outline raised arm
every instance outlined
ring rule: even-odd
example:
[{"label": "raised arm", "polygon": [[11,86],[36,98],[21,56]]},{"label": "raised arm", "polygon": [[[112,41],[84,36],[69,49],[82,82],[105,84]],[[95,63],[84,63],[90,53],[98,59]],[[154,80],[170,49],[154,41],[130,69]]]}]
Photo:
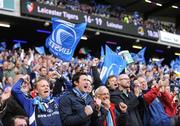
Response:
[{"label": "raised arm", "polygon": [[33,108],[32,105],[32,99],[27,98],[27,96],[21,91],[21,87],[24,81],[24,79],[20,78],[14,85],[12,89],[12,96],[13,94],[18,101],[23,107],[26,112],[30,117],[32,113],[31,113]]}]

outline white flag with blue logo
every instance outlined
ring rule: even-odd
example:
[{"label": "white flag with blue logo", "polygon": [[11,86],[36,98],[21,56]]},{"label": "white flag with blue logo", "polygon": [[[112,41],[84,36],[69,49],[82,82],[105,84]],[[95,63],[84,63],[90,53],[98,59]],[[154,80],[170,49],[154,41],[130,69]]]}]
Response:
[{"label": "white flag with blue logo", "polygon": [[53,28],[52,34],[46,39],[46,46],[53,55],[64,61],[70,61],[72,58],[76,47],[79,42],[81,37],[83,34],[86,28],[87,23],[75,24],[69,22],[56,18],[52,18]]},{"label": "white flag with blue logo", "polygon": [[106,50],[104,62],[100,75],[101,81],[102,79],[102,81],[104,85],[106,81],[108,77],[108,76],[112,75],[116,75],[117,76],[124,70],[126,66],[126,62],[122,57],[118,55],[114,52],[106,45]]}]

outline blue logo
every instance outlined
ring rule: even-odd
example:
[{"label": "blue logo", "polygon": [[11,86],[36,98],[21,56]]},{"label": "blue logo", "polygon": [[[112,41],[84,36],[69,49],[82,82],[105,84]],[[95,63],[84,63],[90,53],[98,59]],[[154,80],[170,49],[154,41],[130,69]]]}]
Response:
[{"label": "blue logo", "polygon": [[60,25],[56,27],[52,34],[52,41],[53,41],[57,44],[66,48],[72,48],[74,45],[76,41],[76,34],[75,30],[74,30],[70,27],[68,25],[60,24]]},{"label": "blue logo", "polygon": [[70,61],[74,53],[76,47],[79,42],[80,39],[84,32],[86,28],[87,23],[75,24],[69,23],[71,22],[66,22],[66,21],[55,18],[52,19],[53,25],[53,29],[52,33],[46,40],[46,46],[53,55],[64,61]]}]

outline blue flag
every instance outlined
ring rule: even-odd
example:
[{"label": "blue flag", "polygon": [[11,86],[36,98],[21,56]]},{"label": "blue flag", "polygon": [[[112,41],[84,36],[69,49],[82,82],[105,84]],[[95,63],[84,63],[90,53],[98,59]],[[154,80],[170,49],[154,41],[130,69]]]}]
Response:
[{"label": "blue flag", "polygon": [[138,52],[134,57],[133,55],[133,61],[134,59],[135,63],[139,62],[140,63],[146,63],[144,56],[146,49],[146,47],[144,48]]},{"label": "blue flag", "polygon": [[101,48],[101,58],[104,58],[105,54],[104,53],[104,49],[102,45]]},{"label": "blue flag", "polygon": [[0,45],[0,51],[4,51],[5,50],[7,45],[6,46],[6,42],[1,42]]},{"label": "blue flag", "polygon": [[87,23],[75,24],[69,22],[56,18],[52,18],[53,28],[52,34],[46,39],[46,46],[53,55],[64,61],[69,61],[71,60],[74,53],[76,47],[80,40],[80,39],[84,32],[86,28]]},{"label": "blue flag", "polygon": [[117,46],[116,49],[116,53],[118,54],[121,50],[121,46]]},{"label": "blue flag", "polygon": [[35,47],[35,49],[40,55],[44,55],[45,53],[45,51],[44,46],[39,46],[41,47]]},{"label": "blue flag", "polygon": [[164,62],[164,58],[162,58],[158,61],[155,61],[155,64],[159,67],[163,66],[162,65],[163,60]]},{"label": "blue flag", "polygon": [[101,53],[100,57],[101,55],[100,60],[97,67],[100,68],[102,68],[104,61],[105,54],[103,46],[101,46],[101,52],[99,53]]},{"label": "blue flag", "polygon": [[6,42],[1,42],[0,45],[4,48],[6,49],[6,45],[7,47]]},{"label": "blue flag", "polygon": [[180,55],[177,59],[176,57],[176,60],[172,60],[170,64],[170,65],[174,72],[179,73],[180,73]]},{"label": "blue flag", "polygon": [[21,48],[21,46],[19,42],[17,44],[16,42],[13,46],[13,50],[19,48]]},{"label": "blue flag", "polygon": [[126,61],[125,60],[124,61],[122,57],[118,55],[114,52],[106,45],[106,55],[104,61],[103,67],[101,72],[100,77],[103,83],[105,84],[106,80],[107,80],[108,76],[112,75],[116,75],[117,76],[125,69],[126,65]]}]

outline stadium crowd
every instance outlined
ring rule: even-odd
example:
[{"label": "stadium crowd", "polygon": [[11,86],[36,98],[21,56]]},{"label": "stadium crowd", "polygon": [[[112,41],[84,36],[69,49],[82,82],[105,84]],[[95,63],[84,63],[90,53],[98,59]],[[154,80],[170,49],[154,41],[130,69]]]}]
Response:
[{"label": "stadium crowd", "polygon": [[141,26],[154,30],[159,30],[166,31],[172,33],[176,33],[175,23],[165,21],[161,21],[155,18],[151,18],[146,20],[144,20],[143,15],[136,11],[132,13],[127,13],[124,8],[123,8],[120,6],[113,6],[109,4],[98,3],[97,4],[95,0],[86,1],[80,0],[35,0],[40,3],[45,4],[52,6],[56,6],[58,7],[76,11],[78,11],[90,14],[91,15],[93,14],[108,18],[115,18],[121,21],[122,22],[129,24],[132,24],[136,26]]},{"label": "stadium crowd", "polygon": [[[68,63],[49,54],[41,54],[36,48],[27,50],[21,48],[19,42],[19,48],[14,46],[11,51],[2,46],[6,43],[1,41],[0,60],[0,126],[178,126],[180,122],[180,74],[172,68],[167,65],[163,66],[153,62],[149,63],[133,62],[128,64],[119,75],[109,75],[104,83],[102,80],[104,70],[102,66],[103,62],[103,57],[94,57],[89,54],[84,58],[74,57]],[[98,4],[93,1],[89,4],[85,3],[80,3],[79,0],[36,0],[41,3],[73,10],[79,11],[90,14],[96,14],[108,18],[112,17],[117,18],[123,22],[128,24],[132,24],[136,26],[144,26],[153,29],[159,29],[174,32],[174,26],[154,20],[150,20],[144,21],[138,12],[135,12],[131,15],[117,12],[119,8],[114,9],[109,5]],[[180,58],[176,61],[180,62]],[[124,55],[124,61],[126,60]]]},{"label": "stadium crowd", "polygon": [[26,51],[22,49],[17,50],[5,50],[0,53],[0,80],[1,84],[0,107],[0,116],[1,126],[52,126],[175,126],[175,124],[180,118],[180,96],[179,92],[180,86],[179,76],[166,65],[162,67],[145,65],[145,64],[132,63],[118,76],[111,75],[107,79],[106,83],[102,83],[100,76],[101,67],[99,67],[100,59],[95,57],[93,58],[74,58],[69,62],[64,62],[50,55],[41,55],[37,53],[32,49]]}]

